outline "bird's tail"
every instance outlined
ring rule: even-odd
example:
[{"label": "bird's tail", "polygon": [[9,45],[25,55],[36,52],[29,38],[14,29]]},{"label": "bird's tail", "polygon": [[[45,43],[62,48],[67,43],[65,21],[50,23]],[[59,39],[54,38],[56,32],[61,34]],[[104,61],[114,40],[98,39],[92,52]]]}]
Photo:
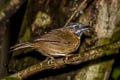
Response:
[{"label": "bird's tail", "polygon": [[10,48],[10,52],[16,51],[21,49],[26,48],[32,47],[32,43],[26,42],[25,43],[21,43],[13,46],[11,47]]}]

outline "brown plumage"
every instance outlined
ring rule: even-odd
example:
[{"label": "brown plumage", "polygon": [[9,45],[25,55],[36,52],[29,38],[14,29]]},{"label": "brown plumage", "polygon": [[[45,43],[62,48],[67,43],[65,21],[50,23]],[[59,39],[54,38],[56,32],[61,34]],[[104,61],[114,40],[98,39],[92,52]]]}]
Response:
[{"label": "brown plumage", "polygon": [[80,44],[80,38],[82,34],[84,31],[89,29],[89,28],[82,24],[74,23],[72,23],[62,28],[57,29],[53,30],[50,32],[49,32],[42,36],[38,39],[34,40],[33,42],[29,42],[18,44],[12,47],[11,46],[12,51],[16,51],[22,49],[29,48],[33,48],[42,54],[46,56],[52,57],[61,56],[66,56],[73,52],[77,50]]}]

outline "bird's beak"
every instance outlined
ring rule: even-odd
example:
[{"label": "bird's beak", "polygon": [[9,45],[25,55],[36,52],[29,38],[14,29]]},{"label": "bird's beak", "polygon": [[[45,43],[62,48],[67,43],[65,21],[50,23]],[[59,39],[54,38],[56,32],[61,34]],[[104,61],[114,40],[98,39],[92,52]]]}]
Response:
[{"label": "bird's beak", "polygon": [[74,33],[78,35],[81,36],[83,32],[90,29],[90,27],[88,26],[83,26]]},{"label": "bird's beak", "polygon": [[81,28],[82,33],[83,32],[90,29],[90,26],[85,26]]}]

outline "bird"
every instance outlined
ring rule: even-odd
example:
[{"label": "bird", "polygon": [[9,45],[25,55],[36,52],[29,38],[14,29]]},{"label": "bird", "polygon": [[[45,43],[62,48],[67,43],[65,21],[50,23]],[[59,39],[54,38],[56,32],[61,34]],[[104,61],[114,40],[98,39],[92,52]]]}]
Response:
[{"label": "bird", "polygon": [[49,32],[30,42],[26,42],[17,44],[11,47],[10,46],[10,50],[14,52],[15,51],[21,50],[22,49],[31,48],[35,50],[36,51],[37,51],[43,55],[51,58],[56,57],[68,56],[72,53],[76,51],[80,45],[81,41],[80,42],[81,38],[82,35],[84,31],[85,33],[85,31],[90,29],[90,26],[87,26],[83,24],[72,22],[67,25],[57,29],[52,30]]}]

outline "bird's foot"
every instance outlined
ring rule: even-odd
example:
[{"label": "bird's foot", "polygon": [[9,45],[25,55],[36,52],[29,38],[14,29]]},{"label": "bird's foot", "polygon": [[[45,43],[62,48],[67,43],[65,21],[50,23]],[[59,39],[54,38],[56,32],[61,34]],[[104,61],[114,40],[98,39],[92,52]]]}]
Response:
[{"label": "bird's foot", "polygon": [[53,57],[49,57],[48,60],[48,64],[52,64],[55,63],[55,58]]},{"label": "bird's foot", "polygon": [[68,56],[65,57],[65,62],[69,61],[68,60]]},{"label": "bird's foot", "polygon": [[48,57],[43,61],[41,62],[43,63],[47,63],[48,65],[53,64],[57,65],[56,64],[56,62],[54,57]]},{"label": "bird's foot", "polygon": [[59,68],[59,64],[58,66],[54,57],[50,57],[49,59],[51,60],[48,61],[48,65],[51,64],[55,65],[55,67],[53,69]]},{"label": "bird's foot", "polygon": [[74,54],[70,54],[66,56],[65,56],[64,60],[65,58],[65,63],[68,64],[69,58],[69,57],[73,55]]}]

